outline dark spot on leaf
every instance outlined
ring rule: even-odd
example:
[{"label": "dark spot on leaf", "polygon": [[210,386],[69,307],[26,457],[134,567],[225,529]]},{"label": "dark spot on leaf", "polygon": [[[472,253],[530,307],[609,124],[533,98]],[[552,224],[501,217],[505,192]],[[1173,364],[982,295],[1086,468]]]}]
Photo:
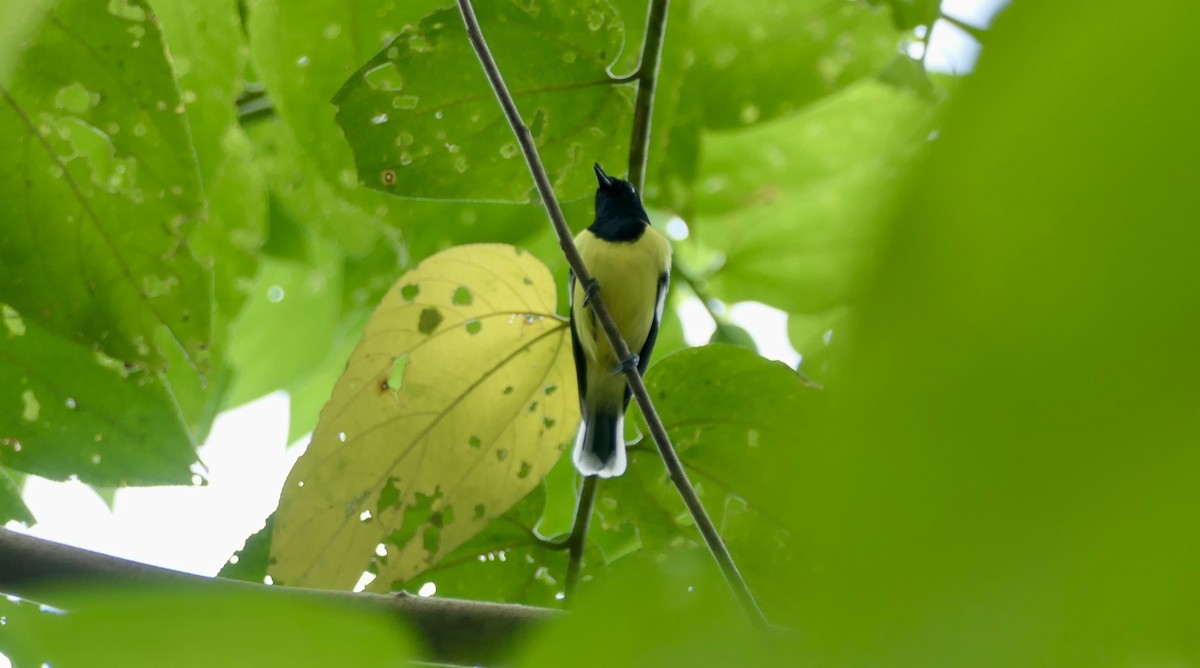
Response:
[{"label": "dark spot on leaf", "polygon": [[468,440],[468,444],[473,448],[477,448],[481,447],[481,440],[476,436],[472,435]]},{"label": "dark spot on leaf", "polygon": [[539,402],[535,401],[530,404],[528,409],[531,413],[536,411],[538,406],[538,403]]},{"label": "dark spot on leaf", "polygon": [[546,114],[544,109],[538,108],[535,113],[533,120],[530,126],[531,133],[535,138],[540,137],[545,130],[546,124]]},{"label": "dark spot on leaf", "polygon": [[551,428],[557,423],[553,418],[545,417],[544,420],[544,424],[546,428]]},{"label": "dark spot on leaf", "polygon": [[520,469],[517,474],[517,477],[521,479],[527,478],[530,474],[532,470],[532,465],[527,462],[522,462]]},{"label": "dark spot on leaf", "polygon": [[401,289],[401,295],[404,300],[411,303],[418,295],[420,291],[419,286],[415,284],[406,284]]},{"label": "dark spot on leaf", "polygon": [[511,394],[514,390],[513,386],[508,386],[504,389],[503,394],[508,395],[506,394]]},{"label": "dark spot on leaf", "polygon": [[433,512],[432,507],[437,500],[441,498],[442,494],[440,488],[435,488],[435,493],[431,495],[426,495],[419,492],[415,494],[414,502],[405,507],[399,529],[391,533],[384,542],[403,549],[414,537],[421,526],[426,524]]},{"label": "dark spot on leaf", "polygon": [[441,512],[438,512],[431,515],[429,519],[429,523],[436,527],[440,528],[444,526],[443,521],[443,516]]},{"label": "dark spot on leaf", "polygon": [[441,531],[440,527],[434,526],[430,526],[425,529],[423,537],[423,547],[431,556],[437,552],[440,545],[440,537]]},{"label": "dark spot on leaf", "polygon": [[481,331],[482,327],[482,323],[478,320],[471,320],[466,323],[466,330],[470,335],[474,335]]},{"label": "dark spot on leaf", "polygon": [[418,331],[423,334],[430,335],[436,330],[444,318],[438,309],[434,307],[430,307],[423,310],[420,315],[418,325]]},{"label": "dark spot on leaf", "polygon": [[481,519],[484,517],[486,510],[484,504],[477,504],[474,508],[474,519]]},{"label": "dark spot on leaf", "polygon": [[385,187],[393,187],[396,183],[396,172],[392,169],[383,169],[380,175],[381,184]]},{"label": "dark spot on leaf", "polygon": [[507,458],[509,452],[505,449],[497,449],[496,454],[498,460],[503,461]]},{"label": "dark spot on leaf", "polygon": [[523,282],[527,285],[531,285],[533,284],[533,280],[530,276],[526,276],[523,278]]},{"label": "dark spot on leaf", "polygon": [[469,305],[473,302],[473,297],[469,289],[460,286],[454,293],[452,300],[455,305]]},{"label": "dark spot on leaf", "polygon": [[398,486],[399,478],[394,476],[389,477],[381,491],[377,503],[376,512],[381,515],[385,510],[400,507],[401,492]]},{"label": "dark spot on leaf", "polygon": [[557,385],[549,385],[544,388],[544,394],[549,395],[553,394],[557,389]]}]

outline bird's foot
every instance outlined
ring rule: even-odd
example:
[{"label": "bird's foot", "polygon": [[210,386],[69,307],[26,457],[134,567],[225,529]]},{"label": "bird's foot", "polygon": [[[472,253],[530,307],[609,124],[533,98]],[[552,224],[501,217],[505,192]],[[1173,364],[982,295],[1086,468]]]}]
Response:
[{"label": "bird's foot", "polygon": [[594,278],[590,278],[584,284],[584,291],[585,297],[583,303],[585,307],[589,305],[592,299],[599,290],[600,286],[598,280]]},{"label": "bird's foot", "polygon": [[618,364],[614,370],[614,375],[624,374],[637,367],[640,360],[638,355],[632,352],[630,356]]}]

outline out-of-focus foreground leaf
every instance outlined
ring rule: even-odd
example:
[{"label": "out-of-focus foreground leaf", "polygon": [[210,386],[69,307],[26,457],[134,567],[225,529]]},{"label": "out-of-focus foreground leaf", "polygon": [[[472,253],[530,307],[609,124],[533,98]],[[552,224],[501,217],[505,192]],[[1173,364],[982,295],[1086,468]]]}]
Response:
[{"label": "out-of-focus foreground leaf", "polygon": [[555,315],[556,290],[548,270],[535,258],[506,245],[475,245],[454,248],[427,259],[396,282],[377,309],[321,417],[312,442],[287,479],[275,522],[270,573],[277,583],[300,586],[349,588],[368,570],[378,576],[370,588],[385,591],[399,586],[487,526],[535,487],[568,444],[578,421],[573,369],[566,323]]},{"label": "out-of-focus foreground leaf", "polygon": [[[1200,145],[1195,115],[1200,93],[1179,82],[1195,78],[1190,37],[1200,18],[1197,5],[1143,5],[1131,16],[1126,4],[1105,0],[1080,11],[1063,3],[1014,3],[996,22],[977,71],[964,85],[910,197],[896,213],[892,239],[872,280],[844,358],[835,415],[819,449],[765,470],[764,486],[793,501],[804,545],[797,574],[812,665],[1005,666],[1187,665],[1200,657],[1196,602],[1200,599],[1200,535],[1194,530],[1200,465],[1200,260],[1200,163],[1191,147]],[[775,471],[792,471],[789,487],[769,482]]]},{"label": "out-of-focus foreground leaf", "polygon": [[182,667],[273,665],[398,665],[415,654],[415,640],[385,612],[268,592],[193,591],[164,591],[131,589],[127,586],[119,590],[94,588],[56,595],[70,612],[43,611],[37,604],[5,602],[5,623],[0,626],[0,643],[7,654],[44,665],[113,667],[137,665],[166,665]]},{"label": "out-of-focus foreground leaf", "polygon": [[[405,26],[399,36],[358,70],[337,94],[338,120],[355,154],[360,180],[370,187],[402,195],[427,198],[530,201],[533,187],[517,144],[463,30],[459,10],[450,8],[429,15],[416,26]],[[526,119],[558,197],[571,200],[594,190],[594,180],[586,167],[594,162],[617,164],[625,161],[633,99],[631,87],[612,85],[607,70],[622,48],[623,24],[607,0],[541,0],[531,3],[499,0],[478,5],[479,19],[509,89]]]}]

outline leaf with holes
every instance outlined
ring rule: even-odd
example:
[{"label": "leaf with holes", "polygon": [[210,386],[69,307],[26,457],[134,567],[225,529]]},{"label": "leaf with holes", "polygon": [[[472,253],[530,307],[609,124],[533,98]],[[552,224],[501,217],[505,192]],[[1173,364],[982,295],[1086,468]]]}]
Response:
[{"label": "leaf with holes", "polygon": [[[529,202],[532,189],[520,150],[463,31],[458,9],[443,9],[404,29],[394,40],[359,69],[336,95],[337,118],[355,154],[360,180],[369,187],[406,196],[441,199],[475,199]],[[633,95],[631,85],[614,85],[607,71],[622,49],[624,29],[620,18],[607,0],[502,0],[477,4],[478,19],[560,197],[571,200],[590,193],[596,187],[587,166],[595,161],[618,166],[626,160]]]},{"label": "leaf with holes", "polygon": [[201,179],[181,97],[166,57],[161,30],[145,0],[63,0],[33,30],[14,69],[0,83],[0,199],[4,203],[0,253],[0,299],[57,334],[87,346],[96,346],[109,356],[160,370],[165,365],[155,332],[164,328],[185,352],[185,363],[203,372],[211,337],[211,276],[194,257],[187,240],[203,216]]},{"label": "leaf with holes", "polygon": [[572,440],[579,419],[567,322],[555,315],[556,291],[551,273],[536,258],[507,245],[459,246],[426,259],[396,283],[377,308],[322,414],[311,444],[288,477],[276,516],[269,573],[277,584],[349,589],[368,571],[378,576],[369,589],[386,591],[405,582],[472,537],[534,489]]}]

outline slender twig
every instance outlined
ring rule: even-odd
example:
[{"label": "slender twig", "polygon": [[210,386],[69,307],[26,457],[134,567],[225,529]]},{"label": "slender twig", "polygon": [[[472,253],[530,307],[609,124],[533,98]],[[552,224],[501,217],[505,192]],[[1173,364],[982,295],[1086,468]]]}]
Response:
[{"label": "slender twig", "polygon": [[[585,284],[591,283],[591,276],[576,249],[561,209],[554,194],[529,129],[524,122],[489,50],[469,0],[458,0],[458,5],[471,43],[504,112],[516,136],[538,191],[557,234],[561,248],[577,280]],[[626,373],[627,382],[638,403],[670,476],[733,592],[753,622],[765,626],[766,620],[690,482],[635,366],[631,366]],[[628,359],[631,353],[604,302],[601,289],[593,295],[589,305],[611,343],[617,359]],[[661,12],[665,22],[665,0],[654,0],[654,5],[662,5]],[[661,34],[657,41],[661,44]]]},{"label": "slender twig", "polygon": [[[987,30],[968,23],[960,19],[945,13],[940,13],[939,18],[953,25],[969,35],[981,44],[986,40]],[[929,31],[932,32],[932,24]]]},{"label": "slender twig", "polygon": [[649,147],[650,131],[654,97],[666,26],[669,0],[651,0],[647,16],[647,26],[641,59],[637,70],[638,82],[631,139],[628,180],[633,184],[639,193],[643,193]]},{"label": "slender twig", "polygon": [[566,542],[569,554],[564,590],[565,601],[571,601],[580,578],[583,554],[587,535],[598,486],[599,477],[594,476],[584,477],[579,494],[572,531]]}]

